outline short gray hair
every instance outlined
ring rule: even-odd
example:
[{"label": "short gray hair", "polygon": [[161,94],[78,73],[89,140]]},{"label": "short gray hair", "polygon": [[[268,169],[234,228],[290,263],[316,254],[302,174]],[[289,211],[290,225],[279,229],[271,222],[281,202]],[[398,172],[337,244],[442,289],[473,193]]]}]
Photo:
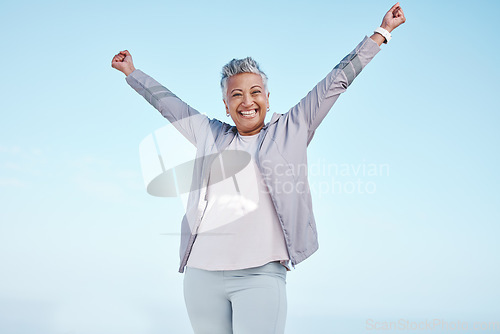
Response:
[{"label": "short gray hair", "polygon": [[227,90],[227,82],[228,78],[241,73],[253,73],[258,74],[261,76],[266,94],[268,93],[267,80],[268,80],[267,76],[260,68],[258,64],[255,60],[250,57],[247,57],[243,59],[233,59],[222,68],[221,88],[222,90],[223,99],[226,100]]}]

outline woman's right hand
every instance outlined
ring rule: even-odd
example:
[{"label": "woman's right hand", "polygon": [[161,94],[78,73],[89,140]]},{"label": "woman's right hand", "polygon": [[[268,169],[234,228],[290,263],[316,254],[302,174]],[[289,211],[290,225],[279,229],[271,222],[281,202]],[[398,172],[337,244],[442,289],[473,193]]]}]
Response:
[{"label": "woman's right hand", "polygon": [[133,64],[132,57],[128,50],[125,50],[120,52],[114,56],[111,63],[112,67],[122,72],[127,76],[135,70],[135,68]]}]

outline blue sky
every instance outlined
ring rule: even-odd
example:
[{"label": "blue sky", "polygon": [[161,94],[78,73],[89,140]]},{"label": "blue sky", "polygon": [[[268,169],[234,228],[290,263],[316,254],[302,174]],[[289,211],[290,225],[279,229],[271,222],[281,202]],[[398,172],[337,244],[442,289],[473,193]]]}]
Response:
[{"label": "blue sky", "polygon": [[[139,159],[139,142],[168,122],[126,83],[124,75],[110,67],[112,57],[120,50],[129,49],[137,67],[155,78],[195,108],[215,118],[225,118],[219,85],[220,68],[230,59],[251,56],[258,60],[269,78],[271,112],[284,113],[297,102],[352,49],[378,26],[393,1],[255,1],[251,2],[85,1],[10,2],[0,4],[1,57],[2,61],[0,143],[0,333],[190,333],[190,327],[182,295],[182,274],[177,273],[179,238],[168,234],[178,232],[183,209],[179,198],[155,198],[145,192]],[[412,321],[441,319],[450,323],[482,321],[499,323],[499,202],[498,149],[499,139],[497,41],[499,5],[498,1],[402,1],[407,22],[393,32],[393,40],[382,49],[338,101],[320,127],[309,148],[309,160],[314,168],[329,167],[310,176],[321,249],[287,275],[288,309],[287,333],[372,333],[367,327],[368,318],[379,323],[401,319]],[[366,171],[372,166],[384,168],[375,176]],[[350,192],[351,186],[359,183],[365,186]],[[441,327],[433,333],[447,332]]]}]

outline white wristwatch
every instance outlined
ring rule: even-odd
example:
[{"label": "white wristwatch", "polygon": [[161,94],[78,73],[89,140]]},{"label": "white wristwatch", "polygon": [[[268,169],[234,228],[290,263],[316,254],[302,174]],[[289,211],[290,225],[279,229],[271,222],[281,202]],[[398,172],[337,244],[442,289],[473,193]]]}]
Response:
[{"label": "white wristwatch", "polygon": [[390,40],[392,38],[390,33],[385,29],[381,27],[379,27],[373,31],[375,32],[373,33],[378,33],[382,35],[385,39],[384,44],[387,44]]}]

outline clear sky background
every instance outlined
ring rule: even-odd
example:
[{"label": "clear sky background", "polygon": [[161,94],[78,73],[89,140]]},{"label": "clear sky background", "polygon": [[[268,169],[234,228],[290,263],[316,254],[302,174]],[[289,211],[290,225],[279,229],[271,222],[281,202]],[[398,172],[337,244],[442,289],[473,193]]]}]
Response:
[{"label": "clear sky background", "polygon": [[[284,113],[295,104],[366,36],[370,36],[394,1],[186,1],[3,1],[0,5],[0,55],[3,79],[0,85],[0,333],[9,334],[191,333],[182,293],[182,274],[178,273],[178,235],[183,212],[179,198],[155,198],[145,192],[139,159],[139,142],[168,122],[126,83],[124,75],[111,67],[111,59],[118,51],[129,49],[137,66],[201,112],[226,121],[219,85],[221,67],[231,59],[253,56],[269,76],[271,112]],[[402,320],[415,321],[439,319],[451,326],[466,322],[470,331],[477,320],[498,325],[478,332],[500,332],[499,159],[498,48],[499,1],[402,1],[400,2],[408,21],[393,32],[393,38],[373,59],[339,100],[318,130],[309,148],[310,178],[320,242],[320,250],[287,274],[288,312],[287,333],[370,333],[370,324]],[[445,326],[430,332],[446,333]],[[378,173],[369,172],[376,165]]]}]

